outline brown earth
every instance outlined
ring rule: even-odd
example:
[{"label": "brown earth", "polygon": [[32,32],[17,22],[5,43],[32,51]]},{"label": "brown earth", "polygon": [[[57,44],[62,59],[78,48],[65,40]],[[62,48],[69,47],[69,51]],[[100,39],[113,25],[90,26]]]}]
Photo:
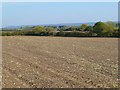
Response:
[{"label": "brown earth", "polygon": [[117,76],[118,72],[118,39],[116,38],[84,38],[62,37],[50,37],[28,36],[5,36],[3,37],[2,38],[2,58],[3,62],[2,63],[3,67],[2,76],[3,76],[2,80],[2,84],[3,88],[37,88],[35,87],[42,88],[44,87],[49,88],[80,88],[84,87],[88,88],[103,87],[108,87],[113,88],[118,87],[117,81],[118,82]]}]

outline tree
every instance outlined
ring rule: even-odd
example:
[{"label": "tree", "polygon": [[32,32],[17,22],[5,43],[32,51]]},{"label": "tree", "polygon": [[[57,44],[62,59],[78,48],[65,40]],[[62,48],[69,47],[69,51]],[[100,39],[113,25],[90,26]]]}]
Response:
[{"label": "tree", "polygon": [[80,31],[84,31],[86,28],[87,27],[89,26],[86,24],[82,24],[80,27]]},{"label": "tree", "polygon": [[106,22],[109,27],[110,32],[114,34],[114,32],[115,34],[118,29],[117,23],[111,21],[107,21],[109,22]]},{"label": "tree", "polygon": [[117,27],[115,22],[109,21],[105,23],[110,26],[108,27],[112,30],[113,30]]},{"label": "tree", "polygon": [[39,32],[45,32],[45,31],[44,27],[39,26],[35,26],[33,29],[34,31]]},{"label": "tree", "polygon": [[34,27],[32,32],[34,33],[32,34],[39,35],[45,35],[46,31],[44,28],[45,27],[38,26],[36,26]]},{"label": "tree", "polygon": [[93,31],[93,27],[91,26],[87,26],[89,27],[86,27],[84,31]]},{"label": "tree", "polygon": [[51,35],[52,35],[56,34],[57,28],[56,28],[52,26],[47,26],[49,27],[45,27],[46,33],[48,36]]},{"label": "tree", "polygon": [[111,32],[109,25],[105,24],[107,23],[102,22],[98,22],[93,26],[94,30],[93,31],[99,35],[97,36],[107,36],[112,33]]},{"label": "tree", "polygon": [[77,29],[77,27],[75,26],[71,26],[69,29],[69,31],[76,31]]}]

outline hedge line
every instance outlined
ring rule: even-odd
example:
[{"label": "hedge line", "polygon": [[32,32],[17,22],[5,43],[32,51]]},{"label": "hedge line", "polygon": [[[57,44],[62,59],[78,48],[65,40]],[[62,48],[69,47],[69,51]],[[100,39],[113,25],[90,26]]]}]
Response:
[{"label": "hedge line", "polygon": [[68,32],[70,31],[66,32],[68,31],[63,32],[65,31],[55,32],[46,32],[48,31],[42,32],[36,32],[32,30],[23,30],[21,31],[15,31],[9,32],[11,31],[7,32],[9,31],[3,32],[2,31],[2,36],[19,36],[17,35],[26,36],[57,36],[72,37],[118,37],[118,35],[119,37],[118,32],[106,33],[102,34],[98,34],[91,32],[87,32],[73,31]]}]

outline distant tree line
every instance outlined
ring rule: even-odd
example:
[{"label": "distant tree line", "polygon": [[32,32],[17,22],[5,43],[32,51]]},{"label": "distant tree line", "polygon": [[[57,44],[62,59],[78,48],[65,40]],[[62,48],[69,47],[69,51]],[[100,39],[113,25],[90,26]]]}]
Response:
[{"label": "distant tree line", "polygon": [[91,36],[96,37],[117,37],[119,36],[119,32],[120,30],[119,25],[111,21],[107,21],[109,22],[98,22],[93,25],[94,26],[90,26],[87,24],[83,24],[80,26],[39,26],[27,27],[21,28],[17,30],[11,30],[13,31],[9,30],[10,31],[3,30],[2,35],[3,36],[12,36],[19,35],[34,36],[58,36],[73,37],[93,37]]}]

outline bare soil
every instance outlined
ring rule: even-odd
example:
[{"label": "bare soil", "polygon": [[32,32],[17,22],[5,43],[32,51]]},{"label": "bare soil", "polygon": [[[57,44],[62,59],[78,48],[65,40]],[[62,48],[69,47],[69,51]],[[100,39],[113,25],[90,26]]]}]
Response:
[{"label": "bare soil", "polygon": [[5,88],[45,88],[96,88],[100,87],[107,88],[105,87],[113,88],[118,87],[118,78],[117,80],[118,72],[118,39],[116,38],[84,38],[62,37],[50,37],[28,36],[5,36],[3,37],[2,38],[2,64],[3,68],[2,75],[2,87]]}]

